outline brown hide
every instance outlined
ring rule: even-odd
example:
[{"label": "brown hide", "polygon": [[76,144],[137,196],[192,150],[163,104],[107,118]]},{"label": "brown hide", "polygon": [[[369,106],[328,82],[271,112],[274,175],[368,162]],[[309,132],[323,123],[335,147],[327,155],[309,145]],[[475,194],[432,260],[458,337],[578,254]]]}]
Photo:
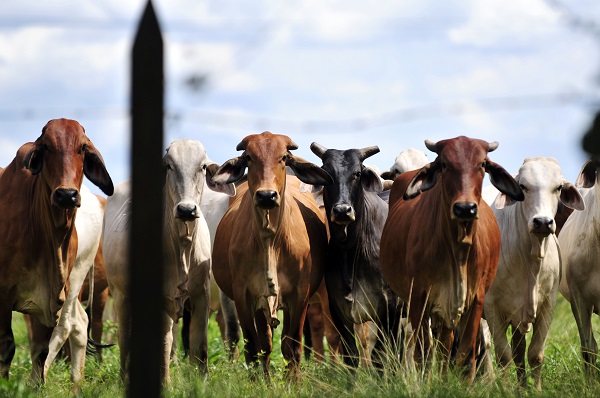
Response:
[{"label": "brown hide", "polygon": [[[431,343],[425,328],[429,328],[429,319],[448,355],[452,342],[454,326],[459,326],[460,343],[457,355],[458,363],[464,365],[467,378],[473,380],[475,368],[475,344],[483,308],[484,297],[492,282],[496,272],[499,256],[500,233],[494,216],[488,205],[481,198],[481,189],[487,158],[487,142],[461,138],[442,141],[437,145],[438,159],[421,169],[401,174],[395,179],[390,196],[390,212],[384,228],[381,243],[381,266],[385,279],[402,300],[409,303],[409,317],[414,331],[419,329],[417,346],[426,350],[415,349],[415,356],[418,362],[426,360]],[[408,201],[402,197],[418,174],[428,167],[441,167],[436,183]],[[473,203],[477,205],[478,218],[471,220],[460,219],[453,213],[454,203]]]},{"label": "brown hide", "polygon": [[[237,148],[245,151],[241,158],[248,162],[248,182],[239,186],[237,192],[217,229],[213,251],[213,274],[217,283],[226,295],[234,300],[246,342],[245,349],[247,363],[260,360],[267,375],[272,344],[272,327],[278,325],[277,310],[282,309],[284,314],[281,347],[291,377],[298,377],[301,346],[302,329],[309,298],[321,284],[327,241],[325,223],[311,193],[299,192],[300,181],[295,176],[286,176],[286,161],[291,155],[288,151],[296,146],[287,136],[264,134],[247,136]],[[277,205],[268,209],[261,207],[255,195],[258,190],[275,191]]]},{"label": "brown hide", "polygon": [[65,301],[69,273],[73,266],[77,251],[77,236],[74,226],[76,210],[80,203],[79,192],[84,174],[108,193],[112,195],[112,184],[99,153],[85,134],[83,128],[76,120],[58,119],[49,121],[42,131],[42,135],[33,143],[26,143],[19,149],[15,158],[6,168],[0,177],[0,377],[7,378],[14,351],[14,341],[11,328],[11,314],[13,310],[33,315],[32,321],[35,325],[31,349],[33,365],[32,378],[34,382],[43,382],[42,369],[48,350],[48,342],[52,328],[56,325],[59,311]]}]

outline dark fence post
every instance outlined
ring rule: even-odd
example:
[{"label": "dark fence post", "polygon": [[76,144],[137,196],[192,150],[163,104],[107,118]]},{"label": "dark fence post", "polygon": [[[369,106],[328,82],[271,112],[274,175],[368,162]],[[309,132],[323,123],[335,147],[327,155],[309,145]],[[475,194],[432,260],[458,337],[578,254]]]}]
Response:
[{"label": "dark fence post", "polygon": [[159,397],[161,393],[161,374],[162,340],[161,319],[163,307],[163,252],[162,229],[164,170],[162,164],[163,140],[163,44],[160,28],[152,4],[149,0],[139,25],[132,51],[131,121],[132,135],[131,144],[132,196],[131,209],[132,221],[130,241],[130,274],[131,338],[128,395],[132,397]]}]

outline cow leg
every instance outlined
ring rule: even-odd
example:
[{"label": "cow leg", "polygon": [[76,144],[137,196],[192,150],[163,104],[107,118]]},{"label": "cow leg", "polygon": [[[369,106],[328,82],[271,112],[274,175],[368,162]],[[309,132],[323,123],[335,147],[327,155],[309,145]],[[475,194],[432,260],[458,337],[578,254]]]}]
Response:
[{"label": "cow leg", "polygon": [[71,381],[77,386],[79,382],[84,376],[84,372],[88,331],[88,318],[84,309],[79,300],[75,300],[76,321],[73,325],[73,328],[69,337],[69,342],[71,353],[71,374],[70,372]]},{"label": "cow leg", "polygon": [[253,309],[242,304],[242,295],[235,297],[236,310],[238,315],[240,324],[245,342],[244,347],[244,354],[247,365],[256,367],[258,363],[259,343],[257,328],[255,324],[254,313]]},{"label": "cow leg", "polygon": [[346,325],[340,314],[341,312],[334,300],[330,300],[330,311],[333,323],[339,334],[340,335],[342,359],[346,365],[354,368],[358,367],[360,354],[358,350],[354,333],[354,325],[352,324]]},{"label": "cow leg", "polygon": [[129,314],[129,308],[125,298],[120,292],[113,292],[114,307],[116,311],[118,328],[118,340],[120,352],[120,374],[123,381],[127,382],[128,369],[129,363],[131,327],[131,320]]},{"label": "cow leg", "polygon": [[0,303],[4,307],[0,311],[0,378],[5,379],[9,379],[9,371],[12,360],[14,357],[16,347],[11,325],[12,323],[12,311],[10,307],[8,307],[8,299]]},{"label": "cow leg", "polygon": [[463,368],[463,374],[468,381],[472,383],[474,379],[476,370],[476,357],[477,339],[479,332],[480,321],[482,317],[484,292],[479,292],[478,296],[476,296],[470,308],[461,320],[460,337],[460,341],[457,353],[457,365]]},{"label": "cow leg", "polygon": [[328,297],[325,298],[323,294],[320,294],[321,306],[323,311],[324,323],[325,334],[326,340],[328,345],[329,357],[331,361],[336,362],[338,358],[341,348],[341,338],[333,323],[331,314],[329,306],[329,302]]},{"label": "cow leg", "polygon": [[528,351],[528,362],[530,367],[533,380],[536,388],[541,391],[541,370],[544,360],[544,354],[545,344],[552,320],[554,311],[554,300],[551,299],[545,302],[539,313],[533,326],[533,333]]},{"label": "cow leg", "polygon": [[442,366],[441,370],[443,375],[447,374],[451,356],[453,343],[455,338],[454,329],[446,327],[440,319],[440,324],[438,330],[438,335],[437,337],[439,346],[438,351],[440,359]]},{"label": "cow leg", "polygon": [[322,307],[320,303],[312,303],[314,304],[309,304],[306,315],[307,319],[304,322],[308,324],[312,347],[308,350],[308,354],[313,353],[316,360],[320,362],[324,361],[324,346],[323,339],[325,332],[325,325]]},{"label": "cow leg", "polygon": [[525,359],[526,343],[525,334],[520,331],[517,327],[513,326],[513,331],[511,344],[512,346],[512,350],[513,360],[515,364],[517,372],[517,375],[520,386],[524,388],[527,387],[527,380],[525,364]]},{"label": "cow leg", "polygon": [[513,360],[511,348],[509,344],[507,336],[508,324],[502,321],[501,315],[495,311],[495,307],[486,306],[486,315],[488,323],[493,339],[496,359],[501,368],[506,371]]},{"label": "cow leg", "polygon": [[571,293],[571,308],[575,318],[577,325],[580,338],[582,355],[584,363],[585,370],[590,380],[595,379],[596,372],[596,361],[598,349],[593,333],[592,324],[592,320],[593,306],[589,305],[585,300],[580,299],[580,295],[574,283],[570,283],[569,286]]},{"label": "cow leg", "polygon": [[258,357],[262,366],[263,372],[268,379],[269,377],[270,356],[272,352],[272,329],[270,325],[271,319],[271,315],[269,311],[265,309],[260,309],[255,314],[255,321],[257,337],[257,341],[260,347]]},{"label": "cow leg", "polygon": [[[197,286],[203,285],[204,288],[190,287],[190,300],[189,298],[191,312],[189,336],[189,353],[190,362],[198,367],[201,375],[207,374],[208,346],[208,323],[210,312],[209,306],[210,298],[210,287],[208,275],[208,270],[203,284]],[[189,274],[193,275],[193,271]]]},{"label": "cow leg", "polygon": [[187,357],[189,355],[190,345],[190,333],[191,313],[189,307],[189,300],[186,300],[183,310],[181,321],[181,342],[184,353],[184,357]]},{"label": "cow leg", "polygon": [[238,345],[240,338],[240,327],[237,313],[235,303],[219,289],[219,297],[221,305],[221,312],[223,315],[225,327],[225,336],[224,340],[228,354],[230,360],[236,359],[239,355],[238,349]]},{"label": "cow leg", "polygon": [[30,380],[33,385],[40,385],[45,382],[44,365],[48,355],[49,344],[53,329],[45,326],[35,317],[30,316],[31,333],[30,338],[30,351],[32,363],[32,372],[31,370]]},{"label": "cow leg", "polygon": [[[102,290],[96,289],[94,290],[92,306],[93,310],[92,316],[90,320],[91,326],[91,331],[92,339],[99,344],[102,340],[103,330],[103,314],[108,298],[108,287],[106,287]],[[96,350],[96,354],[99,361],[102,361],[102,348],[97,346]]]},{"label": "cow leg", "polygon": [[163,384],[170,384],[170,368],[171,352],[173,344],[173,328],[175,324],[174,320],[168,315],[164,312],[163,319],[163,332],[162,330],[163,352],[162,361],[160,369],[160,374]]},{"label": "cow leg", "polygon": [[[53,329],[52,335],[49,344],[47,357],[44,364],[43,377],[46,378],[49,369],[58,354],[71,333],[75,325],[73,324],[79,321],[75,318],[78,314],[77,313],[76,304],[80,302],[75,297],[69,297],[67,301],[68,304],[63,306],[58,323]],[[69,350],[68,356],[72,358],[72,352]],[[72,291],[68,294],[71,296]]]},{"label": "cow leg", "polygon": [[302,349],[302,330],[308,306],[306,302],[296,306],[292,307],[288,300],[288,307],[293,309],[284,311],[284,326],[282,332],[281,350],[284,358],[287,361],[286,370],[287,377],[297,383],[300,379],[300,365]]}]

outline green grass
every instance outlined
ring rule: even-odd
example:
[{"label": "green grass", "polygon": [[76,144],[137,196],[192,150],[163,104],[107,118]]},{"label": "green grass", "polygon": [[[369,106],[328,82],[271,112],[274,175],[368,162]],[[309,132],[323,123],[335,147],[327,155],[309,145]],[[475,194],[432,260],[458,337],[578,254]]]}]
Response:
[{"label": "green grass", "polygon": [[[532,388],[524,389],[518,388],[514,369],[505,372],[495,369],[495,377],[487,380],[479,379],[471,386],[466,385],[457,372],[451,371],[447,376],[441,376],[434,365],[431,374],[425,379],[414,373],[405,371],[391,360],[383,375],[370,368],[360,368],[352,372],[340,365],[329,362],[320,364],[313,360],[303,361],[301,381],[298,385],[290,383],[284,377],[284,362],[280,352],[279,339],[280,328],[276,329],[271,366],[271,379],[267,381],[260,377],[252,379],[243,359],[228,362],[216,322],[211,318],[209,334],[209,375],[205,378],[199,376],[197,372],[181,354],[171,363],[171,384],[164,389],[165,397],[190,397],[197,396],[220,397],[348,397],[485,397],[600,397],[600,380],[588,382],[583,373],[576,325],[568,303],[560,296],[546,347],[546,357],[542,375],[542,394]],[[31,367],[25,328],[20,314],[14,313],[13,326],[17,344],[17,352],[12,364],[9,381],[0,380],[0,397],[64,397],[72,395],[69,377],[69,364],[59,358],[50,370],[47,383],[38,390],[31,389],[27,383]],[[119,378],[119,354],[116,346],[104,351],[104,361],[100,363],[91,358],[86,361],[85,380],[81,386],[81,396],[98,398],[103,397],[117,398],[125,395],[125,390]],[[598,338],[600,321],[594,319],[594,329]]]}]

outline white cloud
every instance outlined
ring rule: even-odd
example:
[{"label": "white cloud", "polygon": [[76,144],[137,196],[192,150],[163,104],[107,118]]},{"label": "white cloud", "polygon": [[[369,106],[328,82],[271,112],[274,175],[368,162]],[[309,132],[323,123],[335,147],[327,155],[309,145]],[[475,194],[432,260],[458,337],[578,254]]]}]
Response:
[{"label": "white cloud", "polygon": [[487,46],[499,43],[525,41],[547,35],[556,29],[555,25],[559,18],[559,14],[548,6],[543,0],[524,0],[518,1],[496,0],[489,0],[483,1],[473,0],[471,4],[469,19],[465,25],[450,30],[449,37],[454,42],[462,44],[469,44],[481,46]]}]

